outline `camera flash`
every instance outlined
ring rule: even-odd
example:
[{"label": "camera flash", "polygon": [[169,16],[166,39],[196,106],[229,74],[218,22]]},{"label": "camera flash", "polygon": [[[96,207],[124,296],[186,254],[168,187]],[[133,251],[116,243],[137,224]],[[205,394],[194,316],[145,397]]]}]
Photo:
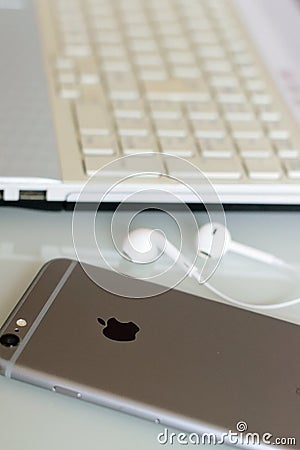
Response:
[{"label": "camera flash", "polygon": [[21,318],[16,321],[16,325],[19,327],[25,327],[27,325],[27,321],[24,319]]}]

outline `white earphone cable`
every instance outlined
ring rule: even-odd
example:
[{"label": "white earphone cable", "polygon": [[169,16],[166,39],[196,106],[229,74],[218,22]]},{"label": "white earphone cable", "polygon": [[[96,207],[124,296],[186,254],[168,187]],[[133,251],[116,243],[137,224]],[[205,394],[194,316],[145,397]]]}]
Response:
[{"label": "white earphone cable", "polygon": [[204,284],[209,290],[223,299],[235,305],[249,308],[249,307],[260,310],[267,310],[278,309],[293,306],[299,303],[300,303],[300,298],[293,299],[286,301],[277,303],[265,304],[256,304],[243,302],[233,298],[228,295],[223,293],[206,281]]}]

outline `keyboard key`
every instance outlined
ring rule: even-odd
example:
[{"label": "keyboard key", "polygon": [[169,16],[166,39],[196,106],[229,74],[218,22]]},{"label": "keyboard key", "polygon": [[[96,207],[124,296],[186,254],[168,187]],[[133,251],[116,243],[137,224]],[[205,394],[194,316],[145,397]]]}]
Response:
[{"label": "keyboard key", "polygon": [[76,99],[80,97],[80,90],[77,84],[65,83],[61,83],[58,89],[59,94],[62,99],[73,100],[71,99]]},{"label": "keyboard key", "polygon": [[170,65],[170,68],[171,76],[178,78],[189,79],[199,79],[201,75],[201,72],[199,68],[195,65],[188,65],[184,66],[176,65]]},{"label": "keyboard key", "polygon": [[65,31],[63,34],[62,38],[63,44],[65,48],[68,46],[87,46],[89,45],[89,41],[87,33],[83,31],[77,31],[71,30],[69,31]]},{"label": "keyboard key", "polygon": [[[197,28],[194,28],[192,33],[191,34],[191,39],[194,44],[201,45],[218,45],[219,43],[218,39],[215,33],[210,31],[207,31],[197,30]],[[197,24],[193,24],[196,25],[197,27]]]},{"label": "keyboard key", "polygon": [[121,100],[116,100],[112,102],[113,112],[115,116],[115,117],[130,118],[138,118],[145,117],[146,113],[142,101],[138,100],[131,101]]},{"label": "keyboard key", "polygon": [[227,48],[230,54],[234,55],[248,50],[247,46],[245,42],[246,41],[239,40],[241,41],[233,42],[228,42],[226,45]]},{"label": "keyboard key", "polygon": [[255,116],[253,113],[247,112],[228,112],[224,114],[224,119],[230,123],[233,122],[242,122],[242,123],[246,122],[250,122],[254,120],[255,120]]},{"label": "keyboard key", "polygon": [[127,73],[113,73],[106,77],[106,81],[109,92],[110,98],[113,100],[138,100],[140,96],[138,88],[135,79],[131,74]]},{"label": "keyboard key", "polygon": [[223,122],[221,119],[211,120],[192,119],[191,122],[192,126],[194,130],[194,133],[197,138],[213,138],[220,139],[226,136],[226,130]]},{"label": "keyboard key", "polygon": [[109,44],[103,43],[98,46],[98,52],[97,52],[100,57],[101,60],[105,60],[107,58],[116,58],[117,60],[121,58],[121,59],[126,58],[126,51],[123,45],[121,44]]},{"label": "keyboard key", "polygon": [[[158,177],[162,174],[166,173],[158,153],[150,156],[146,155],[141,155],[116,159],[112,157],[86,156],[84,161],[87,175],[97,175],[97,171],[99,177],[120,178],[120,177],[137,176],[144,178],[154,178]],[[102,169],[99,173],[99,169]],[[104,168],[108,164],[108,166]]]},{"label": "keyboard key", "polygon": [[[237,180],[243,175],[243,169],[240,162],[237,158],[220,159],[216,158],[211,159],[198,157],[194,157],[189,161],[193,164],[205,175],[209,178],[215,180]],[[171,159],[167,159],[166,162],[169,174],[176,177],[186,179],[199,179],[199,172],[195,169],[191,170],[188,165],[182,164],[181,160]]]},{"label": "keyboard key", "polygon": [[290,139],[291,135],[290,131],[287,126],[286,128],[283,127],[282,129],[279,125],[277,128],[276,123],[274,127],[273,125],[275,124],[269,124],[269,126],[267,125],[266,127],[268,135],[271,140],[275,140],[277,141],[282,140],[286,141],[286,140]]},{"label": "keyboard key", "polygon": [[55,68],[58,70],[72,70],[75,68],[75,64],[74,60],[69,58],[63,57],[57,57],[56,61],[55,62]]},{"label": "keyboard key", "polygon": [[200,101],[205,101],[209,100],[210,95],[205,84],[199,80],[188,80],[174,79],[170,79],[165,81],[153,81],[145,82],[145,86],[146,95],[149,100],[174,101],[182,102],[183,101],[191,101],[195,102]]},{"label": "keyboard key", "polygon": [[[116,20],[110,15],[107,15],[102,12],[102,14],[98,14],[98,21],[100,21],[101,25],[101,30],[111,32],[118,31],[118,24]],[[94,29],[99,29],[99,24],[97,24],[95,20],[93,21]]]},{"label": "keyboard key", "polygon": [[253,104],[254,105],[270,105],[273,103],[273,99],[271,95],[265,94],[256,94],[252,96],[251,101]]},{"label": "keyboard key", "polygon": [[220,107],[224,115],[230,114],[233,113],[246,113],[253,114],[253,110],[252,106],[248,103],[247,102],[237,103],[229,102],[225,102],[220,104]]},{"label": "keyboard key", "polygon": [[60,71],[57,75],[57,80],[60,85],[69,85],[67,84],[75,85],[77,82],[77,78],[74,72],[72,71]]},{"label": "keyboard key", "polygon": [[149,105],[152,117],[155,119],[178,119],[182,117],[182,112],[181,105],[173,102],[161,101],[152,101],[154,102],[149,102]]},{"label": "keyboard key", "polygon": [[117,117],[116,120],[117,130],[119,135],[124,136],[147,136],[150,132],[150,125],[149,121],[145,118],[127,118]]},{"label": "keyboard key", "polygon": [[292,159],[300,157],[300,146],[295,145],[295,143],[290,139],[283,139],[279,140],[274,140],[273,143],[275,147],[277,153],[280,158]]},{"label": "keyboard key", "polygon": [[171,51],[167,52],[167,61],[171,64],[176,66],[185,65],[190,65],[194,64],[195,60],[193,53],[188,50],[189,51],[181,51],[175,50],[177,51]]},{"label": "keyboard key", "polygon": [[259,117],[260,120],[267,123],[279,123],[282,119],[282,114],[278,112],[262,112]]},{"label": "keyboard key", "polygon": [[73,45],[69,44],[71,45],[66,45],[64,53],[68,56],[73,57],[82,57],[91,55],[92,52],[90,47],[89,45],[85,45],[75,44]]},{"label": "keyboard key", "polygon": [[142,81],[164,81],[168,79],[168,75],[164,67],[152,66],[151,67],[143,68],[144,67],[137,68],[137,70],[138,78]]},{"label": "keyboard key", "polygon": [[272,113],[281,109],[279,105],[273,101],[272,103],[259,103],[254,105],[256,111],[258,115],[259,116],[264,113]]},{"label": "keyboard key", "polygon": [[224,138],[218,139],[209,138],[205,139],[199,139],[198,144],[200,148],[202,156],[209,158],[231,158],[236,152],[233,144],[229,138],[226,135]]},{"label": "keyboard key", "polygon": [[246,65],[253,64],[253,59],[250,53],[246,52],[245,53],[241,53],[233,55],[232,60],[233,64],[236,66],[242,66]]},{"label": "keyboard key", "polygon": [[189,133],[185,120],[181,119],[154,119],[154,123],[157,136],[162,137],[186,137]]},{"label": "keyboard key", "polygon": [[292,179],[300,179],[300,160],[299,158],[297,159],[293,159],[285,161],[284,164],[285,168],[289,178]]},{"label": "keyboard key", "polygon": [[211,59],[221,59],[225,57],[225,53],[223,49],[220,45],[202,45],[198,47],[196,51],[198,56],[204,60]]},{"label": "keyboard key", "polygon": [[92,104],[97,105],[105,104],[106,99],[106,95],[104,91],[102,86],[99,84],[81,84],[80,87],[80,103]]},{"label": "keyboard key", "polygon": [[76,59],[76,69],[78,73],[79,82],[83,84],[96,84],[100,82],[100,77],[98,72],[98,68],[95,59],[92,57],[88,58],[80,58]]},{"label": "keyboard key", "polygon": [[173,137],[160,137],[159,141],[162,152],[174,155],[181,157],[189,157],[193,156],[196,152],[196,147],[194,142],[191,138]]},{"label": "keyboard key", "polygon": [[230,74],[232,73],[232,69],[231,64],[226,60],[221,60],[215,60],[209,61],[204,64],[203,70],[207,73],[212,75],[216,74]]},{"label": "keyboard key", "polygon": [[263,130],[261,125],[258,121],[254,120],[244,120],[242,121],[233,121],[227,122],[232,134],[233,138],[238,140],[245,139],[261,139],[263,136]]},{"label": "keyboard key", "polygon": [[131,39],[129,42],[129,48],[134,52],[145,52],[145,53],[158,51],[157,50],[157,44],[155,40],[153,39]]},{"label": "keyboard key", "polygon": [[[284,159],[295,159],[300,158],[300,150],[298,149],[294,149],[290,148],[292,149],[282,149],[277,151],[277,154],[279,158]],[[278,147],[277,145],[276,147]]]},{"label": "keyboard key", "polygon": [[216,97],[216,101],[221,104],[242,104],[247,103],[246,98],[244,95],[239,92],[240,93],[218,94]]},{"label": "keyboard key", "polygon": [[116,60],[110,59],[112,60],[106,59],[108,60],[102,61],[101,67],[104,72],[112,73],[114,72],[119,73],[130,72],[131,68],[131,66],[127,60],[126,59],[122,60]]},{"label": "keyboard key", "polygon": [[238,71],[239,74],[242,79],[246,80],[251,79],[255,79],[260,78],[260,74],[258,70],[255,66],[249,65],[250,66],[245,66],[240,68]]},{"label": "keyboard key", "polygon": [[158,152],[158,148],[156,143],[153,137],[150,135],[145,137],[135,136],[121,136],[121,148],[124,154],[126,155],[142,153],[151,152]]},{"label": "keyboard key", "polygon": [[145,14],[142,10],[137,8],[136,10],[131,10],[123,9],[122,12],[123,20],[125,25],[133,24],[141,26],[142,25],[146,25],[147,23],[147,19]]},{"label": "keyboard key", "polygon": [[212,86],[213,89],[216,97],[216,101],[219,103],[229,102],[234,103],[238,103],[247,101],[242,93],[243,92],[239,86],[216,86],[214,87]]},{"label": "keyboard key", "polygon": [[161,67],[163,64],[163,62],[159,53],[160,52],[150,53],[146,53],[142,52],[140,53],[135,53],[133,57],[134,63],[139,67],[141,67],[146,68],[150,66],[155,67],[153,66]]},{"label": "keyboard key", "polygon": [[[122,37],[120,33],[116,31],[106,30],[101,28],[97,29],[102,26],[102,20],[99,24],[99,18],[96,23],[94,25],[94,31],[93,35],[96,45],[101,43],[104,44],[120,44],[122,41]],[[97,23],[97,27],[96,26]]]},{"label": "keyboard key", "polygon": [[181,38],[174,38],[164,37],[166,38],[162,38],[161,44],[164,49],[173,50],[188,50],[189,48],[189,43],[187,39]]},{"label": "keyboard key", "polygon": [[260,79],[250,79],[245,82],[245,88],[249,93],[256,94],[264,94],[264,93],[266,89],[266,84]]},{"label": "keyboard key", "polygon": [[150,27],[144,25],[128,24],[125,30],[126,33],[129,38],[142,39],[151,39],[152,37],[152,33]]},{"label": "keyboard key", "polygon": [[245,158],[267,158],[271,157],[274,153],[274,151],[268,139],[264,138],[258,139],[243,139],[237,140],[236,144],[241,155]]},{"label": "keyboard key", "polygon": [[161,17],[157,17],[157,32],[159,36],[160,39],[164,37],[168,37],[169,38],[173,37],[177,38],[179,37],[183,37],[183,34],[180,34],[180,24],[176,23],[177,22],[171,23],[165,23],[161,22]]},{"label": "keyboard key", "polygon": [[106,135],[110,134],[112,129],[110,120],[108,114],[107,110],[103,106],[97,105],[92,105],[84,104],[77,102],[75,109],[79,126],[80,134],[85,135]]},{"label": "keyboard key", "polygon": [[191,120],[193,119],[198,120],[196,119],[205,120],[216,120],[219,116],[218,109],[215,103],[211,101],[209,102],[188,102],[184,104],[187,114]]},{"label": "keyboard key", "polygon": [[239,81],[236,77],[232,76],[225,76],[219,75],[217,76],[212,76],[209,78],[209,82],[212,87],[217,89],[224,88],[235,88],[239,87]]},{"label": "keyboard key", "polygon": [[117,143],[113,136],[89,135],[81,135],[81,142],[83,153],[86,155],[91,155],[106,156],[117,154],[118,150]]},{"label": "keyboard key", "polygon": [[280,164],[278,160],[274,157],[266,159],[261,158],[253,159],[245,159],[244,161],[249,177],[255,180],[276,180],[281,178],[282,174],[282,169]]}]

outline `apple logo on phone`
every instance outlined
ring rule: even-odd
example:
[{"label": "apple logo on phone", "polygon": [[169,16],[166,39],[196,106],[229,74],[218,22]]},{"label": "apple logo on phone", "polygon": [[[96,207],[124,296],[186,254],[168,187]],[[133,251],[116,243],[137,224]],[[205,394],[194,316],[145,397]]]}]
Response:
[{"label": "apple logo on phone", "polygon": [[133,341],[136,339],[136,335],[140,329],[134,322],[121,322],[114,317],[107,319],[107,323],[101,318],[97,318],[98,323],[104,326],[103,333],[107,338],[115,341],[119,341],[126,342]]}]

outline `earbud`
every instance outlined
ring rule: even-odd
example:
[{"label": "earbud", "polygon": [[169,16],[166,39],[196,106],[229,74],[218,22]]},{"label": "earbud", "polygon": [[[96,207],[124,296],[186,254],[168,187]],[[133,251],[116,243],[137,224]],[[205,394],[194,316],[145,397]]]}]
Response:
[{"label": "earbud", "polygon": [[130,232],[123,242],[123,253],[130,261],[144,264],[154,262],[160,255],[165,253],[169,258],[177,264],[191,277],[195,279],[199,282],[200,278],[200,274],[194,266],[195,265],[182,255],[180,251],[170,242],[166,239],[164,234],[160,230],[143,228],[139,228]]},{"label": "earbud", "polygon": [[227,251],[231,241],[231,237],[228,229],[224,226],[220,224],[216,223],[207,223],[201,227],[198,231],[197,236],[197,251],[200,256],[207,256],[213,258],[218,258]]},{"label": "earbud", "polygon": [[129,232],[123,243],[123,252],[126,257],[130,260],[135,263],[146,264],[154,261],[159,256],[160,252],[164,252],[164,246],[160,249],[161,238],[157,230],[144,228],[138,228],[134,230]]},{"label": "earbud", "polygon": [[230,251],[255,260],[271,265],[295,271],[293,267],[275,256],[271,254],[246,245],[237,242],[232,239],[229,230],[224,225],[216,223],[207,223],[198,230],[197,243],[198,253],[199,255],[208,256],[212,258],[220,257],[221,253],[225,254],[226,252]]}]

